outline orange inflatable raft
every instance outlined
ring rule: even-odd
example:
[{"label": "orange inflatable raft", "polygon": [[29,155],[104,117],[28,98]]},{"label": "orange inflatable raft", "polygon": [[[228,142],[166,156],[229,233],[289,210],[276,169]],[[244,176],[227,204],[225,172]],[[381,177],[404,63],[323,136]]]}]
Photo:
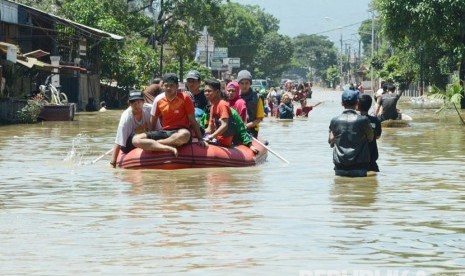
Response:
[{"label": "orange inflatable raft", "polygon": [[169,170],[191,168],[235,167],[244,167],[257,165],[265,161],[267,156],[267,149],[257,141],[253,141],[253,146],[260,151],[256,156],[248,147],[242,145],[229,148],[210,145],[207,147],[203,147],[195,143],[185,145],[178,148],[178,155],[176,158],[173,154],[166,152],[154,152],[144,151],[138,147],[127,154],[120,152],[118,160],[119,167],[127,169],[164,169]]}]

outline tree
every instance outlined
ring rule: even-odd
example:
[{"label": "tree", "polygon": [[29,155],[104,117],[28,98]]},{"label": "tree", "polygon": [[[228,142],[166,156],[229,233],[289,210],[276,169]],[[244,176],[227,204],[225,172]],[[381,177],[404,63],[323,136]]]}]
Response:
[{"label": "tree", "polygon": [[426,73],[425,75],[433,85],[438,84],[445,74],[448,74],[455,69],[459,68],[459,77],[463,86],[463,80],[465,80],[465,22],[461,19],[465,11],[465,1],[444,0],[440,1],[420,0],[375,0],[376,9],[379,11],[384,33],[391,43],[398,50],[408,50],[415,54],[417,62],[419,64],[419,53],[418,49],[422,46],[424,59],[423,64]]},{"label": "tree", "polygon": [[30,6],[45,12],[48,12],[53,14],[57,14],[58,10],[62,7],[63,1],[59,0],[17,0],[16,2],[20,3],[24,5]]},{"label": "tree", "polygon": [[379,69],[379,76],[384,80],[389,82],[398,83],[401,90],[407,89],[409,84],[415,79],[415,72],[418,68],[414,66],[406,66],[407,63],[404,61],[410,60],[411,61],[410,65],[415,63],[409,59],[413,56],[407,52],[401,52],[396,55],[389,57],[383,65],[383,67]]},{"label": "tree", "polygon": [[339,82],[340,77],[339,72],[339,70],[337,66],[331,65],[326,71],[326,81],[330,83],[330,85],[334,90],[336,87],[336,86]]},{"label": "tree", "polygon": [[127,37],[124,42],[118,42],[106,40],[102,40],[89,47],[90,57],[92,59],[100,64],[101,74],[102,78],[114,79],[115,77],[120,86],[128,88],[147,83],[152,76],[153,69],[157,62],[153,50],[146,46],[143,37],[146,33],[140,31],[148,28],[151,24],[150,19],[145,15],[131,12],[128,8],[125,0],[103,0],[99,1],[76,0],[63,3],[60,12],[64,16],[77,22]]},{"label": "tree", "polygon": [[150,83],[151,79],[153,78],[152,73],[158,69],[158,57],[154,50],[146,45],[146,39],[139,36],[134,35],[128,38],[123,48],[120,52],[116,66],[113,69],[113,76],[118,82],[118,86],[123,87],[127,90],[134,87],[138,88],[142,85]]},{"label": "tree", "polygon": [[293,39],[294,49],[294,59],[299,67],[307,69],[303,72],[308,72],[308,68],[315,70],[315,75],[325,80],[327,75],[326,72],[327,68],[337,64],[337,50],[333,42],[329,40],[329,38],[325,36],[315,35],[307,35],[301,34]]},{"label": "tree", "polygon": [[293,52],[293,45],[291,40],[288,36],[281,35],[276,32],[272,32],[266,34],[263,41],[258,50],[257,54],[254,59],[255,69],[254,75],[258,78],[263,78],[268,77],[275,79],[281,76],[284,71],[288,68]]},{"label": "tree", "polygon": [[228,54],[230,57],[241,58],[241,67],[252,70],[254,66],[254,59],[257,54],[260,45],[263,41],[265,33],[264,28],[261,24],[259,18],[254,12],[258,8],[248,5],[242,5],[230,2],[222,6],[222,14],[224,15],[224,19],[220,21],[222,24],[222,28],[211,29],[211,33],[219,46],[228,47]]}]

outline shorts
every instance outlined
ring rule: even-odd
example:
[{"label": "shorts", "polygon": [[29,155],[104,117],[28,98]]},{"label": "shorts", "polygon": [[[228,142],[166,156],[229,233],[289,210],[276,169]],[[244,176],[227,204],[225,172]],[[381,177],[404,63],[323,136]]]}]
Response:
[{"label": "shorts", "polygon": [[126,145],[121,147],[121,151],[126,154],[130,152],[131,150],[135,149],[135,146],[133,145],[132,140],[134,136],[134,134],[132,134],[127,138]]},{"label": "shorts", "polygon": [[189,144],[192,143],[192,134],[190,130],[186,128],[181,128],[179,129],[169,130],[158,130],[154,131],[146,132],[147,138],[154,140],[158,140],[165,139],[171,136],[179,131],[180,129],[185,129],[190,133]]}]

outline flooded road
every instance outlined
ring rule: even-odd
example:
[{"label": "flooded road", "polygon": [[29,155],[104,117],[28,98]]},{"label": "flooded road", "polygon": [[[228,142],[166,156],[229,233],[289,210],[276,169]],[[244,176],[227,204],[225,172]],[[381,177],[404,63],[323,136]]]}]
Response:
[{"label": "flooded road", "polygon": [[311,275],[316,271],[330,270],[336,273],[376,272],[409,275],[439,273],[465,273],[465,171],[465,130],[452,112],[446,117],[437,116],[432,109],[414,109],[405,103],[401,110],[415,119],[408,128],[384,128],[382,137],[378,140],[380,172],[364,178],[343,178],[334,176],[331,148],[327,144],[328,127],[331,118],[342,112],[340,93],[316,90],[310,103],[325,102],[312,111],[308,120],[280,122],[266,118],[261,127],[261,135],[270,142],[269,147],[291,162],[288,166],[270,153],[265,164],[251,168],[205,169],[170,171],[132,171],[109,168],[109,156],[92,165],[91,161],[112,147],[120,111],[109,111],[105,113],[79,113],[73,122],[47,122],[30,125],[0,126],[0,275],[63,275],[126,274],[153,275],[181,273],[205,275]]}]

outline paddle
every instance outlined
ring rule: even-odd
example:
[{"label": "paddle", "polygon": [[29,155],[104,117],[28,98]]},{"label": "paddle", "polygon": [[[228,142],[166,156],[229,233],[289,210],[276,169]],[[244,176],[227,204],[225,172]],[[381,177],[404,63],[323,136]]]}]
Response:
[{"label": "paddle", "polygon": [[288,164],[290,164],[290,162],[281,156],[277,153],[275,152],[270,148],[257,139],[255,137],[251,136],[253,140],[260,144],[262,146],[270,152],[281,160]]},{"label": "paddle", "polygon": [[97,162],[107,155],[111,154],[113,152],[113,148],[111,149],[97,158],[90,163],[93,164]]}]

